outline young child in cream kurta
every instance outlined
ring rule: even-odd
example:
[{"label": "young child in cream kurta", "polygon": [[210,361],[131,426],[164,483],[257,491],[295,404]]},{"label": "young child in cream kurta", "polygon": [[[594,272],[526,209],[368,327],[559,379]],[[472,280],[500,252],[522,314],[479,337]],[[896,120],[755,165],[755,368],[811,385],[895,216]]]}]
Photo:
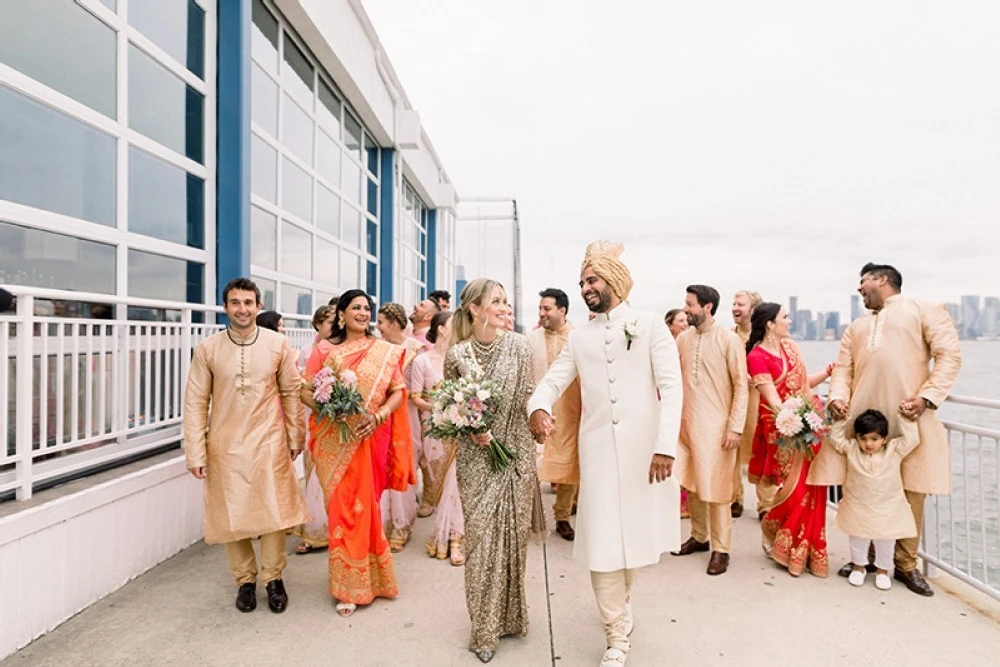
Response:
[{"label": "young child in cream kurta", "polygon": [[865,410],[854,422],[855,439],[846,439],[846,420],[834,423],[828,442],[836,451],[846,457],[847,471],[843,497],[837,510],[837,527],[849,534],[853,569],[849,579],[852,585],[861,586],[865,581],[869,544],[874,542],[877,589],[887,590],[892,586],[888,572],[893,566],[895,539],[917,536],[917,528],[903,489],[901,470],[902,461],[920,442],[916,423],[903,418],[899,419],[900,437],[888,440],[888,419],[879,410]]}]

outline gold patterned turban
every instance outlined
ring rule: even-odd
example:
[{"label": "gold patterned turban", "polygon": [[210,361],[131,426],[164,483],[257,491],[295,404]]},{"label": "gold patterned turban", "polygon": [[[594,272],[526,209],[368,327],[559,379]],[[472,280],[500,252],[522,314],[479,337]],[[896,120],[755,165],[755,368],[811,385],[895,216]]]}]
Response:
[{"label": "gold patterned turban", "polygon": [[587,248],[581,268],[581,273],[590,266],[597,275],[608,283],[614,293],[623,301],[627,299],[634,285],[632,277],[627,267],[619,258],[624,251],[624,246],[619,243],[601,240],[591,243]]}]

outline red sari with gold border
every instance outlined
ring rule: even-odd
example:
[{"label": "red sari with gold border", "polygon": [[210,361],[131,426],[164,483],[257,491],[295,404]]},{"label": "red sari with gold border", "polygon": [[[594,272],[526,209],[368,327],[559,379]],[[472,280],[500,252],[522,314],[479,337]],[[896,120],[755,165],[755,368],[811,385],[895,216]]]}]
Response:
[{"label": "red sari with gold border", "polygon": [[[763,479],[778,486],[775,505],[765,516],[761,524],[765,549],[773,560],[787,568],[792,575],[798,576],[807,569],[816,576],[826,577],[828,573],[828,559],[825,530],[826,508],[826,486],[807,485],[806,480],[812,459],[819,450],[820,444],[815,445],[811,455],[778,446],[776,442],[779,436],[775,424],[775,416],[762,396],[758,410],[758,421],[753,440],[748,476],[753,484]],[[780,348],[780,356],[776,356],[757,345],[747,356],[748,372],[754,385],[773,383],[782,402],[796,393],[813,402],[819,412],[823,410],[820,401],[811,391],[805,366],[796,344],[790,339],[783,339]]]},{"label": "red sari with gold border", "polygon": [[[379,340],[367,339],[338,345],[325,341],[318,344],[310,358],[304,376],[308,383],[324,365],[355,372],[358,378],[357,389],[364,398],[364,412],[374,414],[394,391],[404,391],[401,406],[365,440],[354,438],[342,442],[338,426],[327,419],[317,419],[315,414],[310,416],[311,452],[326,501],[329,531],[329,587],[331,595],[341,603],[368,604],[378,597],[396,597],[398,589],[390,548],[383,531],[379,502],[384,489],[405,490],[416,482],[403,372],[403,348]],[[361,415],[348,418],[348,423],[356,429]]]}]

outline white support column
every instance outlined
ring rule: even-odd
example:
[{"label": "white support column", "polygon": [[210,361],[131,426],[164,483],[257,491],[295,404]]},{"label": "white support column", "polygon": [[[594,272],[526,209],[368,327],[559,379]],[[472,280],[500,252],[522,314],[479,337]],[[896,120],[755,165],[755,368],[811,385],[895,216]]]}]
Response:
[{"label": "white support column", "polygon": [[17,370],[15,403],[16,409],[16,479],[17,483],[16,500],[28,500],[32,497],[33,397],[33,324],[34,296],[20,296],[17,301],[18,326],[16,341],[17,358],[16,365]]}]

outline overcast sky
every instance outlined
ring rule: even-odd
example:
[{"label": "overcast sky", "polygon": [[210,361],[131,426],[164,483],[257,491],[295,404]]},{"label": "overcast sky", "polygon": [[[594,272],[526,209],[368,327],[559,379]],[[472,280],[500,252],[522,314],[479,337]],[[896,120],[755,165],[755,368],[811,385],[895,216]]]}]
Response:
[{"label": "overcast sky", "polygon": [[600,237],[621,241],[637,286],[631,300],[636,306],[660,310],[681,304],[687,283],[709,283],[721,291],[726,314],[734,291],[746,287],[784,304],[795,293],[802,308],[848,312],[860,265],[870,260],[895,264],[904,275],[904,293],[916,298],[957,302],[961,294],[1000,295],[1000,3],[993,0],[785,0],[585,1],[364,0],[364,4],[407,93],[461,197],[499,195],[516,197],[521,210],[525,307],[534,307],[534,293],[551,284],[570,291],[574,309],[583,310],[575,287],[585,244]]}]

